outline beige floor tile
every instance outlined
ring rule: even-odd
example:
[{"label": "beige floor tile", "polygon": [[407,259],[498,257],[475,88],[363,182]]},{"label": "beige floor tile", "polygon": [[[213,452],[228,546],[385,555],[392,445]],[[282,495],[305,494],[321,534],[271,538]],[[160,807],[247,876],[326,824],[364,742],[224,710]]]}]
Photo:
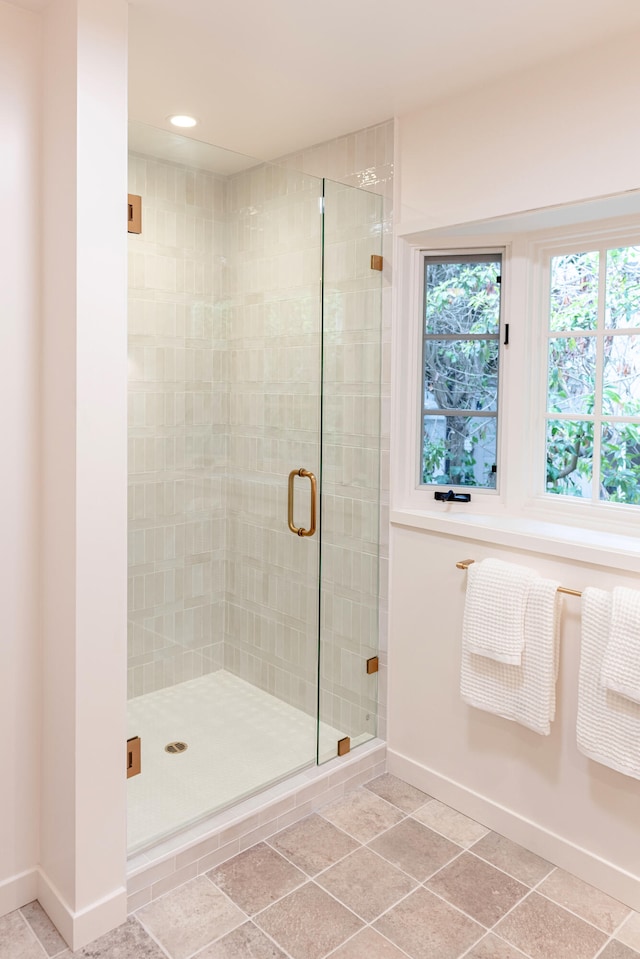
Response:
[{"label": "beige floor tile", "polygon": [[135,915],[162,945],[173,959],[183,959],[234,929],[246,920],[245,916],[207,877],[203,876],[189,882],[139,910]]},{"label": "beige floor tile", "polygon": [[423,881],[461,852],[461,848],[413,819],[406,819],[369,843],[369,847],[389,861],[418,880]]},{"label": "beige floor tile", "polygon": [[535,959],[592,959],[607,940],[607,936],[599,930],[575,916],[560,906],[533,892],[496,926],[496,933]]},{"label": "beige floor tile", "polygon": [[492,926],[501,918],[521,899],[528,893],[530,888],[469,853],[466,853],[436,873],[426,884],[428,888],[487,927]]},{"label": "beige floor tile", "polygon": [[640,954],[634,950],[618,941],[615,940],[608,944],[598,958],[599,959],[639,959]]},{"label": "beige floor tile", "polygon": [[490,932],[468,953],[466,954],[465,959],[526,959],[523,953]]},{"label": "beige floor tile", "polygon": [[254,921],[294,959],[321,959],[355,933],[362,925],[361,921],[352,913],[313,883],[310,882],[257,915]]},{"label": "beige floor tile", "polygon": [[307,881],[307,876],[265,843],[259,843],[210,872],[206,875],[242,909],[251,915],[271,904],[297,887]]},{"label": "beige floor tile", "polygon": [[383,775],[365,784],[366,788],[401,809],[406,813],[411,813],[424,804],[431,798],[427,794],[395,777],[389,774]]},{"label": "beige floor tile", "polygon": [[640,952],[640,913],[633,912],[624,923],[620,930],[616,933],[615,937],[626,945]]},{"label": "beige floor tile", "polygon": [[332,953],[330,959],[406,959],[406,954],[398,949],[386,939],[370,928],[366,928],[342,946],[337,951]]},{"label": "beige floor tile", "polygon": [[403,817],[402,813],[370,791],[363,789],[359,789],[320,810],[320,815],[351,835],[361,842],[367,842],[382,832],[399,822]]},{"label": "beige floor tile", "polygon": [[286,959],[285,955],[278,946],[271,941],[268,937],[251,922],[247,922],[232,932],[197,954],[197,959]]},{"label": "beige floor tile", "polygon": [[358,847],[358,843],[318,815],[312,815],[284,830],[268,840],[270,845],[301,869],[312,876],[331,865]]},{"label": "beige floor tile", "polygon": [[319,876],[315,881],[369,923],[416,887],[417,882],[368,849],[361,848]]},{"label": "beige floor tile", "polygon": [[66,949],[66,944],[38,901],[33,901],[20,909],[48,956],[55,956]]},{"label": "beige floor tile", "polygon": [[134,918],[130,918],[127,922],[81,949],[72,953],[73,959],[119,959],[129,959],[133,957],[137,959],[167,959],[159,947]]},{"label": "beige floor tile", "polygon": [[484,933],[483,928],[423,888],[419,888],[378,920],[374,927],[414,959],[456,959]]},{"label": "beige floor tile", "polygon": [[553,868],[552,864],[521,846],[494,832],[490,832],[471,847],[472,852],[513,876],[520,881],[530,886],[534,885],[549,873]]},{"label": "beige floor tile", "polygon": [[44,959],[44,953],[33,932],[17,910],[0,918],[0,959]]},{"label": "beige floor tile", "polygon": [[631,911],[628,907],[613,899],[604,893],[574,876],[560,869],[555,869],[536,890],[610,934],[614,931]]},{"label": "beige floor tile", "polygon": [[464,847],[468,847],[490,832],[487,828],[437,800],[432,800],[412,814],[414,818],[460,845]]}]

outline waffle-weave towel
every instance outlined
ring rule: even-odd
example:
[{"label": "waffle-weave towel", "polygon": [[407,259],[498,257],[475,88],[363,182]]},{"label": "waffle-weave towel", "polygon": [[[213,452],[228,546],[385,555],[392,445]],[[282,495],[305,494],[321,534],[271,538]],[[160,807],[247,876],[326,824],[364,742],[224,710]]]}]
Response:
[{"label": "waffle-weave towel", "polygon": [[470,653],[488,657],[498,662],[520,665],[524,644],[525,607],[529,586],[539,577],[536,572],[525,567],[493,559],[487,559],[469,567],[463,624],[463,647]]},{"label": "waffle-weave towel", "polygon": [[604,686],[601,680],[601,671],[609,636],[612,612],[612,594],[593,588],[588,588],[583,591],[582,604],[582,628],[578,696],[577,729],[577,746],[585,755],[620,772],[635,778],[640,778],[640,705]]},{"label": "waffle-weave towel", "polygon": [[559,621],[561,602],[557,581],[536,578],[529,587],[524,614],[524,646],[520,665],[497,662],[490,658],[472,653],[463,644],[461,668],[461,695],[463,700],[470,705],[519,723],[542,735],[550,734],[550,725],[555,717],[556,701],[555,695],[558,666],[559,638]]},{"label": "waffle-weave towel", "polygon": [[611,619],[609,636],[603,659],[601,678],[604,685],[610,689],[640,704],[640,591],[617,586],[613,591]]}]

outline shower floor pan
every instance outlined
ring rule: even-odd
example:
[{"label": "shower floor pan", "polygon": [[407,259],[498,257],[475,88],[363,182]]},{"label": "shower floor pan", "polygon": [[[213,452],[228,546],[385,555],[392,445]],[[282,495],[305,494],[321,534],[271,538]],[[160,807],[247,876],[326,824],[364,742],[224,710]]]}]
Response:
[{"label": "shower floor pan", "polygon": [[[316,719],[223,669],[208,675],[132,699],[128,704],[128,737],[140,736],[142,745],[142,772],[128,780],[128,853],[139,851],[211,813],[229,806],[315,762]],[[320,755],[324,758],[335,756],[337,740],[345,734],[325,724],[320,725]],[[174,742],[187,744],[185,751],[167,752],[164,747]]]}]

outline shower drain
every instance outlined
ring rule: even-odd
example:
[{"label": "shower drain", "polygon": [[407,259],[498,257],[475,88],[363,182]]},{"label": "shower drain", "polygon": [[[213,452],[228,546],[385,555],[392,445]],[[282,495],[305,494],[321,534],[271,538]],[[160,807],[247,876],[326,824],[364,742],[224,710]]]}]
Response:
[{"label": "shower drain", "polygon": [[165,746],[165,751],[172,754],[178,754],[183,752],[188,749],[188,744],[184,742],[180,741],[171,742]]}]

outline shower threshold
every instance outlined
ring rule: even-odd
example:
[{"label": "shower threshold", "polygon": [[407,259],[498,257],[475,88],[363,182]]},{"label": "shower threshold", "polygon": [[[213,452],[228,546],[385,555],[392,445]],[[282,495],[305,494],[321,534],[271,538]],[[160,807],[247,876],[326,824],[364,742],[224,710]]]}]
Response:
[{"label": "shower threshold", "polygon": [[[223,810],[316,763],[316,719],[225,670],[219,671],[132,699],[128,704],[128,736],[140,736],[142,741],[142,773],[128,780],[128,854],[136,853],[216,812]],[[336,743],[345,734],[321,722],[320,727],[320,758],[327,759],[336,755]],[[188,748],[166,751],[167,744],[182,743]]]}]

